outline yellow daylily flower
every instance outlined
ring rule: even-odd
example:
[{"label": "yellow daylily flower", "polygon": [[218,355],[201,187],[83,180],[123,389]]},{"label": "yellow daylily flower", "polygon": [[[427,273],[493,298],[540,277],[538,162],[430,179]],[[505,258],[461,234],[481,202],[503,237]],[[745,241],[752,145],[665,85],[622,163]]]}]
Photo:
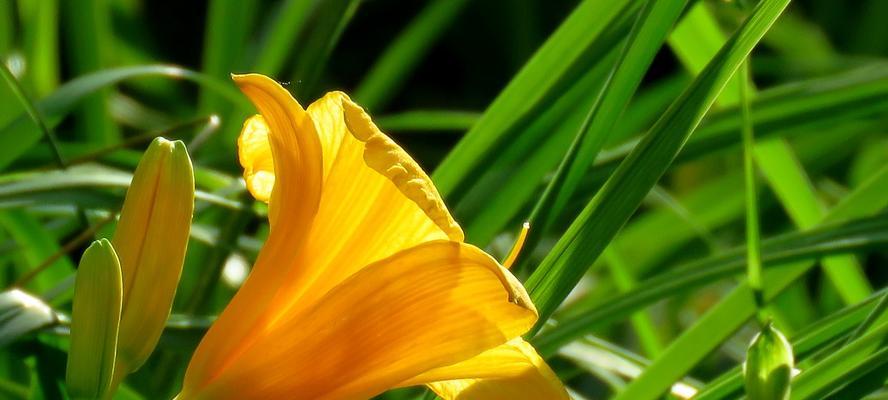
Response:
[{"label": "yellow daylily flower", "polygon": [[236,83],[261,113],[247,120],[237,145],[247,187],[256,198],[269,203],[270,233],[247,280],[200,343],[188,367],[179,399],[367,399],[390,388],[426,384],[445,399],[565,399],[569,397],[558,379],[531,346],[519,338],[537,321],[536,311],[520,282],[489,255],[464,241],[464,236],[428,176],[404,151],[374,125],[367,114],[343,93],[331,92],[305,109],[278,83],[260,74],[233,76]]}]

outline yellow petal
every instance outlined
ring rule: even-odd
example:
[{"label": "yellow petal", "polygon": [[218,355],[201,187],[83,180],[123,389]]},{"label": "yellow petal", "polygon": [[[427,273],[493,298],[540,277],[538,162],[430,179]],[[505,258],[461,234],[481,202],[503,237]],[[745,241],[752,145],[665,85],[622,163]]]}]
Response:
[{"label": "yellow petal", "polygon": [[445,400],[535,400],[539,399],[554,400],[571,398],[556,375],[530,345],[521,338],[518,338],[463,362],[429,371],[402,384],[404,386],[428,382],[428,387]]},{"label": "yellow petal", "polygon": [[[279,132],[263,123],[263,117],[252,117],[246,124],[239,140],[240,156],[249,188],[257,198],[262,199],[269,183],[275,181],[275,167],[270,169],[272,152],[265,136],[315,134],[321,147],[323,171],[322,194],[304,253],[298,255],[298,269],[277,268],[279,281],[284,282],[283,286],[274,288],[280,292],[275,305],[281,314],[289,313],[293,307],[309,305],[344,279],[371,263],[408,247],[431,240],[448,239],[462,241],[463,233],[451,216],[428,176],[400,147],[379,131],[364,111],[341,92],[331,92],[309,106],[306,113],[313,122],[313,127],[303,129],[298,133]],[[286,102],[278,108],[298,109],[298,104],[288,96],[278,96],[275,100]],[[285,91],[272,80],[256,75],[255,79],[263,81],[263,85],[275,87],[278,92]]]},{"label": "yellow petal", "polygon": [[[268,238],[248,278],[200,343],[189,365],[188,374],[191,382],[201,382],[209,380],[226,368],[253,341],[253,333],[263,328],[266,321],[276,316],[269,313],[275,309],[271,304],[290,270],[304,268],[298,256],[305,245],[319,205],[323,175],[322,150],[318,134],[310,116],[288,92],[273,80],[258,74],[232,76],[235,82],[250,99],[261,114],[261,118],[251,118],[245,125],[251,137],[239,139],[240,160],[246,170],[273,172],[274,185],[269,200],[269,214],[270,230]],[[268,171],[268,163],[273,163],[273,171]],[[261,199],[262,191],[253,195]]]},{"label": "yellow petal", "polygon": [[270,198],[275,178],[273,160],[271,153],[271,147],[268,141],[269,130],[262,115],[254,115],[246,120],[238,140],[238,147],[239,161],[243,168],[246,185],[251,194],[258,200],[268,202]]},{"label": "yellow petal", "polygon": [[[323,174],[325,181],[337,165],[340,170],[344,163],[353,168],[355,160],[363,157],[365,166],[388,178],[406,197],[420,206],[423,210],[452,240],[463,241],[463,232],[450,214],[430,179],[416,162],[394,142],[378,129],[363,109],[352,101],[343,92],[331,92],[308,107],[307,114],[311,117],[322,150]],[[275,173],[268,136],[270,130],[261,114],[247,119],[238,140],[239,158],[249,190],[259,200],[268,202]],[[285,90],[273,81],[260,75],[250,75],[256,79],[264,78],[266,85],[277,86],[278,91]],[[292,103],[291,108],[300,108],[294,99],[282,99]],[[354,143],[355,139],[365,144]],[[305,131],[311,129],[297,128]]]},{"label": "yellow petal", "polygon": [[440,195],[431,180],[414,160],[395,143],[379,130],[362,108],[346,98],[343,102],[346,124],[354,137],[365,143],[364,159],[369,166],[393,182],[398,189],[408,198],[420,206],[427,216],[454,241],[461,241],[465,238],[461,229],[452,217],[441,199]]},{"label": "yellow petal", "polygon": [[[310,224],[320,197],[320,191],[323,178],[323,159],[321,143],[311,118],[294,98],[276,82],[265,76],[256,74],[233,75],[234,81],[260,112],[262,119],[249,119],[253,124],[247,127],[258,128],[252,140],[241,140],[242,143],[251,143],[250,151],[241,153],[241,163],[264,167],[259,170],[274,173],[276,182],[269,201],[270,224],[275,224],[279,213],[286,215],[290,224],[297,223]],[[270,149],[266,151],[261,149],[262,136],[266,136]],[[267,155],[272,155],[273,171],[267,171]],[[298,221],[289,220],[290,217],[300,217]]]},{"label": "yellow petal", "polygon": [[493,259],[475,247],[457,242],[434,241],[406,250],[365,268],[336,287],[309,309],[287,316],[274,331],[267,332],[221,374],[203,386],[186,378],[180,399],[292,398],[295,394],[308,399],[359,399],[368,398],[428,370],[454,364],[497,346],[526,331],[536,319],[536,312],[519,282]]},{"label": "yellow petal", "polygon": [[331,92],[307,108],[326,147],[323,154],[330,161],[325,174],[320,204],[305,251],[300,262],[302,267],[281,278],[286,283],[276,304],[284,315],[294,307],[311,304],[336,285],[369,264],[392,255],[399,251],[428,241],[446,239],[462,242],[463,232],[450,215],[428,177],[405,152],[376,128],[365,113],[340,92]]},{"label": "yellow petal", "polygon": [[119,335],[117,368],[123,374],[134,371],[143,364],[156,346],[169,314],[181,273],[190,230],[194,201],[194,181],[191,162],[183,143],[157,138],[147,149],[134,174],[132,182],[128,190],[112,242],[119,258],[122,274],[123,296]]},{"label": "yellow petal", "polygon": [[335,91],[326,94],[325,96],[309,105],[306,111],[311,117],[317,130],[323,151],[324,157],[324,162],[325,180],[329,175],[337,159],[342,144],[348,137],[342,114],[341,101],[349,98],[341,92]]}]

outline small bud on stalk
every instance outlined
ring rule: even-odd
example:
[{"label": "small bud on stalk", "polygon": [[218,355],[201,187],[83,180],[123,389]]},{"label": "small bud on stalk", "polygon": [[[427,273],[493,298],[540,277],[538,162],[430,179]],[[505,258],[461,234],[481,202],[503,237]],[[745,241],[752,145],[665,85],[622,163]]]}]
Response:
[{"label": "small bud on stalk", "polygon": [[744,370],[747,397],[751,400],[783,400],[789,398],[791,373],[794,365],[794,360],[791,346],[783,334],[769,322],[753,339],[748,349]]}]

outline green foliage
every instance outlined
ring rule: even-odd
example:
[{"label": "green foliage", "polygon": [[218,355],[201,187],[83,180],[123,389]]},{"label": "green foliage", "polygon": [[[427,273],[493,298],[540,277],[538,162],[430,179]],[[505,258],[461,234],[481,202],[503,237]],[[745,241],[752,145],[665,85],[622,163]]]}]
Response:
[{"label": "green foliage", "polygon": [[[542,317],[527,337],[579,398],[653,399],[697,393],[699,399],[757,398],[744,390],[743,364],[761,318],[768,315],[792,345],[798,375],[792,378],[791,399],[884,397],[888,392],[888,273],[888,52],[884,0],[837,1],[823,0],[566,0],[495,2],[460,0],[401,1],[211,0],[180,6],[137,0],[8,0],[0,4],[0,306],[0,398],[27,399],[97,396],[108,375],[91,375],[88,394],[65,379],[65,365],[108,361],[83,356],[82,317],[70,320],[73,306],[114,307],[114,294],[93,287],[111,270],[96,267],[93,240],[114,235],[118,214],[140,158],[156,135],[181,140],[194,161],[195,205],[185,263],[171,315],[152,355],[120,384],[114,399],[150,399],[175,397],[194,347],[237,289],[268,233],[267,207],[253,203],[242,184],[235,139],[244,119],[255,111],[228,78],[231,73],[260,72],[278,79],[305,106],[327,90],[344,90],[428,171],[470,241],[502,260],[523,221],[531,221],[529,239],[513,270],[528,290]],[[401,388],[380,396],[388,400],[434,398],[420,389]],[[749,350],[758,369],[771,354],[761,334]],[[103,347],[112,334],[92,336],[89,349]]]}]

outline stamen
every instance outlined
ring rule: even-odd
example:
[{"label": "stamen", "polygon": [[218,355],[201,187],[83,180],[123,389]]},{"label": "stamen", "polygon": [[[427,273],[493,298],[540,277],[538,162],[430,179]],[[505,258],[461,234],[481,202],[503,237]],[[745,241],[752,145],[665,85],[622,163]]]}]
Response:
[{"label": "stamen", "polygon": [[530,227],[529,222],[524,222],[515,243],[509,253],[505,260],[503,261],[502,265],[507,268],[511,268],[512,265],[517,258],[523,246],[527,236]]}]

